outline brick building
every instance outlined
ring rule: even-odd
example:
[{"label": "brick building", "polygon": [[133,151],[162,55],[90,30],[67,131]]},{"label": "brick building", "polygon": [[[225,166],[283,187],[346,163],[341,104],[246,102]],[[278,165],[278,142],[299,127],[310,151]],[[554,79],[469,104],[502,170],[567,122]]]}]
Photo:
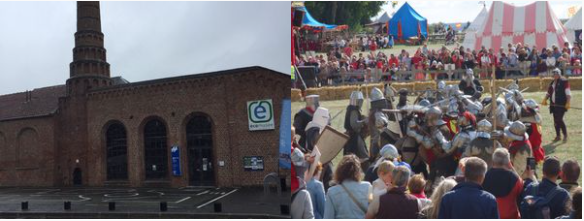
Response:
[{"label": "brick building", "polygon": [[[66,186],[73,185],[96,186],[114,185],[129,186],[240,186],[261,185],[264,177],[269,173],[278,171],[279,124],[283,99],[289,99],[288,75],[260,67],[252,67],[131,83],[120,77],[111,78],[104,45],[104,36],[101,31],[99,2],[77,2],[77,29],[69,78],[64,85],[52,86],[19,93],[0,96],[0,186]],[[262,107],[260,117],[269,115],[273,121],[273,129],[250,131],[249,102],[271,99],[271,112]],[[178,152],[174,158],[171,150]]]}]

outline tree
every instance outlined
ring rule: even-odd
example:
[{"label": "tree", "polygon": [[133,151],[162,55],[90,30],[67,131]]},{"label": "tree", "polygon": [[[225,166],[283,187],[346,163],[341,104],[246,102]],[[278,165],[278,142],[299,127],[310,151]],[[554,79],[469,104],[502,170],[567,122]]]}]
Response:
[{"label": "tree", "polygon": [[339,25],[344,24],[349,25],[350,29],[354,30],[354,27],[358,27],[358,25],[369,23],[371,22],[371,17],[375,16],[383,9],[380,7],[387,3],[386,1],[341,1],[337,2],[331,1],[305,1],[305,6],[313,17],[321,22],[329,24],[337,24]]}]

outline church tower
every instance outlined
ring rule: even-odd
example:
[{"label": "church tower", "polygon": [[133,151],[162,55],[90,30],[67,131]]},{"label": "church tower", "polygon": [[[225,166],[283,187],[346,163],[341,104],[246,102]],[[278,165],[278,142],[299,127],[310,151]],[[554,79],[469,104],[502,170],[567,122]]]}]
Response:
[{"label": "church tower", "polygon": [[73,62],[70,63],[70,77],[67,81],[67,94],[70,96],[84,95],[90,89],[111,85],[110,70],[110,65],[106,60],[106,51],[104,47],[104,36],[101,31],[100,6],[100,2],[79,1],[77,4],[77,31],[75,34],[75,46],[73,50]]}]

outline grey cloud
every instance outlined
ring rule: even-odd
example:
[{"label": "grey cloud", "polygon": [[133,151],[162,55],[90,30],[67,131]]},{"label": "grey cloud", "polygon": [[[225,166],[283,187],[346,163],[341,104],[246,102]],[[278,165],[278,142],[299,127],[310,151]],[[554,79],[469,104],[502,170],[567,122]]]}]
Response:
[{"label": "grey cloud", "polygon": [[[105,47],[113,76],[122,76],[133,82],[152,79],[222,70],[246,66],[259,65],[279,71],[288,73],[290,54],[289,2],[101,2],[102,30],[105,36]],[[0,2],[0,94],[12,93],[51,85],[64,84],[69,75],[68,65],[72,61],[73,35],[75,31],[76,7],[74,2]]]}]

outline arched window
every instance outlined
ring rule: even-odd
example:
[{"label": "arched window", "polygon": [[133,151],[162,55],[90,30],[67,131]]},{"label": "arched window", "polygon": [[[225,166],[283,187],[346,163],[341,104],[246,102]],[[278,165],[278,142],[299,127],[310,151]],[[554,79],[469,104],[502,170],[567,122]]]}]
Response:
[{"label": "arched window", "polygon": [[148,121],[145,125],[144,128],[144,147],[145,149],[144,154],[146,179],[163,179],[167,177],[167,172],[168,168],[167,163],[167,141],[166,128],[164,123],[159,120],[156,119]]},{"label": "arched window", "polygon": [[107,180],[128,180],[127,151],[127,135],[126,131],[124,127],[121,123],[114,123],[107,127],[106,136],[106,146],[107,156],[106,160],[107,170]]},{"label": "arched window", "polygon": [[37,131],[31,128],[24,128],[18,136],[17,160],[17,167],[34,167],[39,166],[39,159],[38,155],[40,152]]},{"label": "arched window", "polygon": [[211,119],[209,117],[200,115],[194,115],[188,122],[186,126],[187,145],[189,169],[189,184],[193,186],[214,186],[215,184],[214,162],[213,151],[213,139]]}]

